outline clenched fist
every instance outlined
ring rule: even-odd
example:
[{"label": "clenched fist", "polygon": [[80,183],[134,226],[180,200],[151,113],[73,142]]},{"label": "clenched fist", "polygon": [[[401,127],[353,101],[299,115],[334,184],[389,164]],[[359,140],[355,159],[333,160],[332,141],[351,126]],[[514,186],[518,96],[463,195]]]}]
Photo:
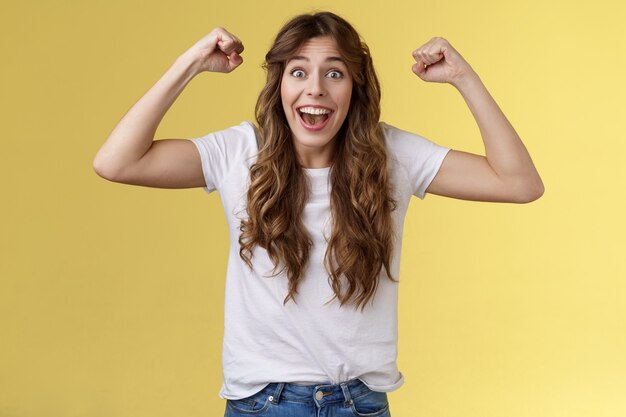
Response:
[{"label": "clenched fist", "polygon": [[412,55],[417,62],[412,67],[413,72],[424,81],[430,82],[449,83],[455,85],[465,77],[473,73],[473,69],[457,51],[452,46],[446,39],[439,37],[435,37],[419,48],[413,51]]},{"label": "clenched fist", "polygon": [[217,27],[193,45],[186,53],[192,56],[198,67],[198,72],[204,71],[229,73],[239,66],[244,61],[240,55],[244,49],[242,42],[235,36],[221,27]]}]

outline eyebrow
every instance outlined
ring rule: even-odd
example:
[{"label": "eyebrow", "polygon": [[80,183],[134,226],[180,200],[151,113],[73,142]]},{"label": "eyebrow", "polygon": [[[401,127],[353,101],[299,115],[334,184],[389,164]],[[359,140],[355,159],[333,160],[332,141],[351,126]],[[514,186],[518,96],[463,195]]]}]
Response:
[{"label": "eyebrow", "polygon": [[[325,62],[341,62],[345,64],[345,62],[341,57],[337,56],[332,56],[325,59]],[[304,56],[295,56],[291,58],[286,62],[288,63],[294,60],[301,60],[309,62],[310,60],[308,57]]]}]

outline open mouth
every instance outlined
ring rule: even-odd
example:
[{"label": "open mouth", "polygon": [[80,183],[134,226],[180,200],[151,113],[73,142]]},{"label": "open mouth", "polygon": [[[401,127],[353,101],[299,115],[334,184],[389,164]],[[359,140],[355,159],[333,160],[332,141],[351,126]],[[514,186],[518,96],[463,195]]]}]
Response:
[{"label": "open mouth", "polygon": [[326,108],[305,106],[297,109],[297,112],[302,123],[304,127],[310,130],[319,130],[325,126],[333,111]]}]

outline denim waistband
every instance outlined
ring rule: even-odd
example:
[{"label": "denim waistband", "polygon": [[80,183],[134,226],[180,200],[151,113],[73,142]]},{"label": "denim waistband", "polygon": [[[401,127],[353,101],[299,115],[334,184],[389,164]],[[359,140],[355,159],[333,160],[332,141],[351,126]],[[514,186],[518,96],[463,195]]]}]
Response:
[{"label": "denim waistband", "polygon": [[269,384],[263,388],[262,393],[270,395],[269,401],[277,405],[281,399],[286,399],[290,401],[299,402],[310,403],[314,402],[320,406],[326,403],[330,403],[343,401],[347,405],[352,404],[352,398],[355,398],[369,391],[369,389],[359,378],[357,378],[335,384],[327,383],[329,384],[299,385],[288,383],[280,383],[274,382]]}]

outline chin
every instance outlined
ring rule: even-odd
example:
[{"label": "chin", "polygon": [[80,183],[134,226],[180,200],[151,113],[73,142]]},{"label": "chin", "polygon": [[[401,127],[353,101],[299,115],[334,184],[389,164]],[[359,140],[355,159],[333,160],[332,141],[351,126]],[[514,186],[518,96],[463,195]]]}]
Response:
[{"label": "chin", "polygon": [[311,147],[324,147],[333,142],[336,135],[334,135],[331,137],[326,136],[322,137],[321,136],[301,135],[303,134],[298,135],[294,134],[293,136],[295,141],[300,144],[304,146]]}]

